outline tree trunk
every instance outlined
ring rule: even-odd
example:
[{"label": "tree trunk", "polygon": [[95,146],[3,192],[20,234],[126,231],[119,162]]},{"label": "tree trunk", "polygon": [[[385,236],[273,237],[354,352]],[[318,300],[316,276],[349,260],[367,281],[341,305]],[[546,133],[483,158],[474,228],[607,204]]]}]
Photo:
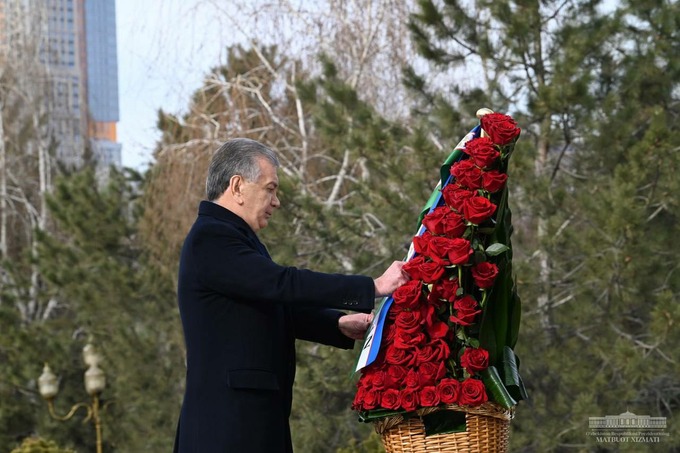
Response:
[{"label": "tree trunk", "polygon": [[[549,312],[549,304],[551,297],[551,262],[549,253],[546,246],[546,242],[548,234],[548,228],[547,215],[539,213],[536,230],[537,248],[536,254],[539,262],[538,288],[537,305],[540,324],[543,330],[547,333],[551,328],[551,322]],[[547,180],[548,172],[548,162],[550,123],[550,119],[548,118],[542,121],[540,133],[537,144],[537,154],[535,162],[535,175],[539,181]]]},{"label": "tree trunk", "polygon": [[0,258],[5,259],[7,256],[7,230],[8,216],[7,212],[8,208],[7,199],[7,164],[5,143],[4,126],[3,118],[2,114],[4,105],[0,99]]}]

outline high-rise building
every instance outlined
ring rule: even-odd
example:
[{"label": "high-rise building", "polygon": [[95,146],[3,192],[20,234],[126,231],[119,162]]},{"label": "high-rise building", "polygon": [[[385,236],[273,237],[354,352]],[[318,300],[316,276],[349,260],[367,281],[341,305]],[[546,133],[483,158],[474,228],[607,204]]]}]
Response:
[{"label": "high-rise building", "polygon": [[31,36],[40,48],[40,62],[45,68],[47,92],[46,107],[48,128],[56,146],[56,157],[67,166],[81,166],[88,146],[101,169],[110,165],[121,166],[121,145],[116,142],[116,124],[119,119],[115,0],[0,0],[0,49],[21,33]]},{"label": "high-rise building", "polygon": [[105,167],[110,165],[121,166],[121,145],[116,142],[116,124],[119,119],[118,88],[115,0],[85,0],[85,27],[88,111],[89,115],[88,134],[91,140],[93,150],[100,166]]},{"label": "high-rise building", "polygon": [[41,62],[46,65],[49,86],[52,95],[47,109],[49,128],[56,143],[56,155],[61,162],[71,166],[79,166],[82,162],[84,151],[84,138],[87,132],[87,110],[84,93],[86,89],[86,62],[83,51],[85,46],[84,33],[83,0],[43,0],[42,6],[39,2],[30,2],[30,6],[27,10],[27,14],[33,14],[32,21],[47,21],[47,27],[39,27],[47,31],[47,40],[42,42],[41,55]]}]

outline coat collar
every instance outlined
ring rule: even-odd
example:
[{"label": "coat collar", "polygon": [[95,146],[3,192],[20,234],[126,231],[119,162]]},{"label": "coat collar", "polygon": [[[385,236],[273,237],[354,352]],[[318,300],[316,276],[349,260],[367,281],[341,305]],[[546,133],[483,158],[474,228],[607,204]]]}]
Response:
[{"label": "coat collar", "polygon": [[225,221],[236,224],[238,227],[246,229],[251,234],[255,235],[255,234],[251,227],[241,217],[224,207],[213,202],[204,200],[200,202],[198,213],[199,216],[204,215],[213,217],[219,220]]},{"label": "coat collar", "polygon": [[249,237],[253,242],[255,246],[259,250],[261,254],[269,258],[271,258],[265,245],[260,240],[256,233],[252,229],[241,217],[224,207],[212,202],[204,200],[200,202],[198,216],[209,216],[222,221],[230,223],[245,233],[246,237]]}]

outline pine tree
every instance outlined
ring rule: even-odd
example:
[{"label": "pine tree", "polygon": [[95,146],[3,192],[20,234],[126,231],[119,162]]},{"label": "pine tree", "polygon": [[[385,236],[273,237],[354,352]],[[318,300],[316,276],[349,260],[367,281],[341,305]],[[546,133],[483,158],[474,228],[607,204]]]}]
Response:
[{"label": "pine tree", "polygon": [[[557,438],[540,438],[533,443],[544,447],[585,441],[581,422],[591,416],[613,415],[629,410],[633,413],[669,417],[669,441],[662,446],[670,451],[678,447],[671,421],[679,402],[677,365],[671,352],[678,348],[678,338],[669,327],[677,321],[678,279],[674,270],[678,265],[677,255],[669,251],[678,249],[678,205],[671,199],[679,188],[674,174],[679,166],[678,147],[680,135],[676,119],[679,115],[677,48],[680,7],[669,2],[646,4],[632,2],[616,12],[622,23],[610,48],[617,49],[608,64],[609,71],[596,81],[602,97],[597,122],[584,135],[584,142],[573,155],[572,171],[579,181],[566,199],[570,223],[553,242],[562,251],[557,261],[559,266],[568,271],[557,287],[565,294],[564,303],[554,305],[554,314],[560,328],[556,351],[548,356],[539,371],[550,379],[538,380],[540,394],[549,395],[555,385],[571,396],[555,403],[542,396],[543,401],[532,407],[533,423],[541,423],[547,417],[568,420],[552,432],[562,434]],[[658,451],[659,445],[620,446],[620,451]]]},{"label": "pine tree", "polygon": [[0,350],[12,365],[9,369],[2,367],[4,392],[12,401],[11,405],[2,404],[1,421],[13,428],[3,440],[6,451],[18,440],[36,432],[44,434],[63,445],[77,449],[94,450],[94,434],[92,424],[80,424],[78,415],[70,422],[58,422],[49,418],[45,404],[36,393],[35,381],[46,361],[61,378],[61,391],[55,401],[58,413],[65,413],[71,404],[88,399],[83,387],[82,347],[91,340],[103,356],[102,366],[107,378],[107,387],[102,394],[104,443],[107,451],[165,451],[171,448],[176,421],[175,414],[181,402],[180,386],[183,379],[182,353],[183,341],[176,313],[175,295],[171,280],[159,279],[156,269],[147,262],[136,231],[138,174],[130,181],[121,173],[113,172],[107,187],[98,187],[92,168],[59,179],[48,202],[56,226],[53,233],[41,232],[36,264],[44,279],[41,290],[53,306],[50,317],[31,324],[22,323],[16,310],[3,306],[3,315],[11,336],[3,335]]},{"label": "pine tree", "polygon": [[[670,200],[678,186],[666,174],[677,168],[677,92],[678,6],[672,2],[628,2],[612,5],[581,1],[555,2],[445,2],[447,6],[424,0],[412,23],[413,36],[422,53],[442,72],[460,77],[462,66],[479,68],[477,82],[460,83],[453,91],[456,108],[449,105],[439,86],[432,88],[410,70],[409,85],[425,94],[434,128],[441,113],[467,109],[481,101],[498,110],[513,111],[524,131],[516,149],[511,176],[517,270],[525,311],[518,349],[530,399],[519,407],[513,424],[512,451],[610,451],[586,436],[588,417],[619,414],[628,408],[635,413],[670,417],[677,404],[677,367],[668,351],[677,348],[677,337],[668,330],[675,321],[677,296],[676,257],[667,251],[677,249],[677,204]],[[614,451],[656,451],[654,445],[619,446]],[[604,5],[614,9],[603,15]]]}]

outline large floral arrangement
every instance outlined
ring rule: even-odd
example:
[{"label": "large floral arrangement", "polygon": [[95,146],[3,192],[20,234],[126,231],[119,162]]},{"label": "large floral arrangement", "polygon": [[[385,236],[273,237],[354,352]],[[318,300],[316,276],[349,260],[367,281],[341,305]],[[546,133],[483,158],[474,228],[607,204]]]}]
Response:
[{"label": "large floral arrangement", "polygon": [[496,112],[480,115],[480,124],[468,134],[444,163],[440,182],[424,211],[404,269],[413,278],[393,293],[384,319],[377,358],[362,370],[353,406],[367,420],[396,412],[407,412],[444,405],[479,406],[490,400],[508,409],[524,397],[524,389],[518,374],[518,362],[512,349],[517,339],[520,302],[515,289],[511,264],[512,258],[510,212],[507,205],[507,167],[521,129],[511,117]]}]

